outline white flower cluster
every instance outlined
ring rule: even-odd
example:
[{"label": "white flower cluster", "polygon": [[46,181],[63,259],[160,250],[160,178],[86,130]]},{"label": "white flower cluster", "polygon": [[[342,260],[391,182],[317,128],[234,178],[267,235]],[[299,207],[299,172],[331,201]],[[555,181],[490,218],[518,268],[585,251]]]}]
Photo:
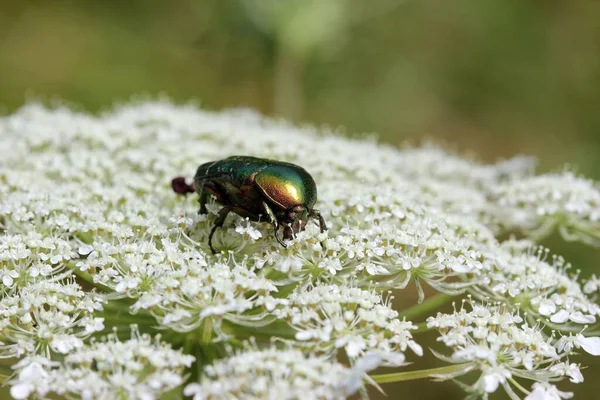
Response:
[{"label": "white flower cluster", "polygon": [[2,342],[0,352],[0,357],[20,357],[34,353],[39,354],[46,354],[51,350],[55,352],[65,354],[83,345],[83,340],[94,333],[104,329],[103,318],[93,316],[95,312],[102,310],[105,300],[95,292],[85,291],[73,278],[65,266],[76,254],[67,240],[50,236],[43,237],[39,232],[30,231],[25,234],[5,234],[0,237],[0,265],[2,277],[0,305],[0,323]]},{"label": "white flower cluster", "polygon": [[0,271],[2,284],[0,291],[7,293],[13,293],[20,287],[26,284],[36,283],[49,277],[61,274],[65,268],[65,264],[77,256],[69,241],[56,237],[46,236],[34,231],[30,231],[25,234],[5,234],[0,237],[0,260],[2,267]]},{"label": "white flower cluster", "polygon": [[323,186],[321,211],[330,217],[333,222],[327,235],[320,234],[315,226],[300,234],[295,242],[286,249],[269,249],[266,253],[254,257],[258,268],[268,267],[282,273],[289,281],[304,282],[318,279],[343,283],[351,280],[355,285],[367,288],[375,286],[381,291],[389,289],[404,289],[412,279],[419,290],[419,302],[425,297],[419,281],[426,282],[436,289],[449,293],[461,292],[465,285],[447,280],[461,274],[476,273],[483,268],[481,252],[488,245],[495,245],[496,241],[490,229],[471,216],[446,214],[433,207],[418,204],[418,195],[408,196],[399,188],[337,183]]},{"label": "white flower cluster", "polygon": [[490,199],[496,206],[494,210],[498,220],[504,229],[508,231],[518,231],[526,233],[530,238],[538,240],[546,236],[557,227],[565,239],[582,241],[595,245],[600,245],[600,189],[595,182],[577,176],[570,171],[558,174],[549,174],[529,177],[525,179],[517,180],[499,185],[490,191]]},{"label": "white flower cluster", "polygon": [[[553,258],[529,241],[498,241],[509,233],[519,233],[535,241],[555,227],[567,237],[594,243],[599,236],[597,186],[571,174],[533,175],[533,161],[523,156],[489,166],[455,155],[435,146],[399,150],[367,139],[351,139],[262,117],[246,109],[215,113],[159,101],[127,105],[95,117],[65,108],[48,109],[33,103],[0,120],[0,355],[19,358],[16,374],[10,380],[14,395],[24,397],[53,393],[86,398],[134,395],[124,390],[127,382],[149,400],[184,382],[191,359],[137,334],[129,343],[92,341],[107,328],[122,328],[136,321],[142,330],[162,329],[164,339],[193,354],[202,353],[203,379],[186,390],[198,399],[248,394],[343,398],[363,387],[366,372],[380,365],[405,365],[422,354],[417,335],[431,309],[414,306],[415,324],[399,316],[387,292],[416,284],[419,303],[425,300],[426,286],[452,297],[468,292],[484,304],[455,324],[456,316],[445,316],[448,326],[438,325],[443,342],[462,355],[475,345],[487,346],[497,358],[460,358],[460,363],[483,373],[478,388],[485,392],[516,377],[528,377],[537,382],[526,396],[561,395],[553,385],[561,376],[580,380],[570,360],[576,348],[597,353],[593,332],[597,331],[599,278],[591,277],[582,288],[561,258]],[[171,178],[184,174],[189,181],[199,164],[237,154],[251,155],[296,163],[310,172],[318,185],[318,208],[328,224],[326,233],[311,223],[283,248],[274,238],[272,227],[231,214],[213,237],[216,256],[208,248],[208,236],[221,206],[210,198],[207,215],[198,215],[197,195],[177,196],[170,187]],[[235,345],[256,336],[256,344],[219,360],[226,345]],[[107,365],[103,354],[131,354],[131,363]],[[512,346],[501,341],[522,339],[519,334],[544,347]],[[338,355],[349,359],[352,369],[333,361]],[[156,373],[144,374],[139,365],[150,362]],[[157,363],[167,352],[175,364],[163,365]],[[287,346],[282,351],[269,346],[270,341]],[[506,318],[511,321],[499,325],[488,321]],[[451,335],[461,344],[446,342]]]},{"label": "white flower cluster", "polygon": [[[471,286],[470,291],[482,300],[489,299],[506,302],[526,313],[531,325],[540,318],[556,329],[569,331],[571,326],[577,331],[584,325],[594,324],[600,314],[600,306],[589,298],[582,287],[568,275],[569,266],[561,257],[548,255],[548,250],[534,246],[531,242],[508,240],[492,253],[485,254],[489,262],[479,277],[480,284]],[[587,289],[591,288],[594,281],[587,282]]]},{"label": "white flower cluster", "polygon": [[181,238],[171,241],[166,237],[157,242],[147,241],[139,243],[110,244],[102,241],[96,241],[91,245],[80,246],[81,261],[77,262],[77,268],[93,275],[94,282],[113,290],[111,298],[127,297],[137,299],[131,307],[132,312],[146,310],[156,318],[160,325],[182,332],[194,330],[200,326],[206,318],[215,317],[215,323],[210,326],[221,335],[220,322],[224,319],[242,323],[245,319],[244,311],[254,310],[248,321],[257,321],[261,318],[257,311],[267,307],[272,310],[277,302],[269,293],[277,291],[277,287],[269,280],[259,276],[245,265],[244,261],[238,263],[234,260],[211,261],[209,266],[206,254],[196,248],[189,239]]},{"label": "white flower cluster", "polygon": [[3,343],[0,347],[0,357],[19,357],[32,353],[48,354],[50,350],[59,353],[65,354],[83,345],[82,339],[89,337],[92,333],[104,330],[103,318],[94,317],[93,312],[102,309],[103,300],[94,293],[85,292],[73,279],[68,279],[63,282],[42,281],[21,287],[17,293],[10,295],[5,295],[0,301],[0,313]]},{"label": "white flower cluster", "polygon": [[600,341],[595,338],[586,338],[581,335],[574,337],[564,337],[559,340],[545,335],[541,326],[529,325],[519,314],[508,311],[501,305],[493,304],[478,304],[470,303],[451,314],[441,314],[427,319],[428,327],[437,329],[440,333],[439,340],[454,351],[449,357],[438,355],[441,359],[462,365],[452,375],[438,377],[442,379],[455,378],[474,370],[482,372],[479,378],[474,384],[465,387],[471,392],[482,394],[495,392],[501,384],[511,398],[519,398],[512,388],[528,392],[518,383],[518,379],[528,379],[548,385],[552,382],[566,376],[574,383],[583,383],[583,377],[577,364],[568,362],[568,356],[575,347],[582,347],[591,354],[600,354]]},{"label": "white flower cluster", "polygon": [[586,282],[583,288],[584,292],[589,295],[595,295],[596,300],[599,293],[600,295],[600,279],[597,275],[593,274]]},{"label": "white flower cluster", "polygon": [[[277,292],[277,287],[270,281],[257,275],[246,267],[245,263],[237,264],[232,260],[231,265],[221,262],[216,262],[209,265],[193,259],[179,264],[172,263],[167,270],[153,276],[150,284],[145,289],[132,308],[135,312],[139,309],[149,310],[162,326],[183,332],[190,331],[199,327],[207,317],[213,319],[212,329],[221,335],[220,322],[226,320],[244,325],[262,325],[261,321],[269,318],[268,310],[272,310],[280,301],[270,296],[270,292]],[[251,314],[244,313],[251,309]]]},{"label": "white flower cluster", "polygon": [[397,172],[413,180],[430,179],[441,182],[450,182],[457,183],[463,186],[485,188],[493,187],[501,182],[528,176],[532,173],[536,163],[535,159],[531,157],[521,156],[492,165],[481,164],[474,160],[452,154],[434,145],[427,145],[420,148],[410,149],[403,152],[403,157],[395,163]]},{"label": "white flower cluster", "polygon": [[413,340],[410,330],[415,328],[411,322],[398,320],[398,312],[390,308],[391,297],[385,303],[379,294],[356,288],[322,284],[314,287],[301,287],[288,296],[287,303],[274,312],[274,316],[285,319],[297,332],[294,337],[302,347],[327,353],[331,353],[339,348],[344,348],[347,356],[352,360],[367,353],[378,353],[389,365],[401,365],[406,361],[403,353],[409,346],[418,356],[422,355],[422,348]]},{"label": "white flower cluster", "polygon": [[104,341],[95,341],[88,345],[78,348],[66,355],[62,362],[56,362],[40,356],[30,357],[21,360],[15,367],[19,373],[11,382],[11,394],[15,399],[36,398],[46,398],[51,394],[69,398],[75,397],[86,399],[154,399],[157,395],[183,385],[183,372],[194,362],[194,357],[183,354],[157,339],[146,334],[142,335],[133,328],[131,339],[122,342],[113,334],[107,336]]},{"label": "white flower cluster", "polygon": [[279,349],[272,347],[260,350],[247,345],[244,351],[239,351],[206,367],[201,381],[187,386],[183,392],[195,400],[225,399],[344,399],[361,388],[365,373],[377,366],[379,361],[377,356],[369,355],[359,360],[353,368],[348,368],[341,364],[325,357],[305,353],[296,349]]}]

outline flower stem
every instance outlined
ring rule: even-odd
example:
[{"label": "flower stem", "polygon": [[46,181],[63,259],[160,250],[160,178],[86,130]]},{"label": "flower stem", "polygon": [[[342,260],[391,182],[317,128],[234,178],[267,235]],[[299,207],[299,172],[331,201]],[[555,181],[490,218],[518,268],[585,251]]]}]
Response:
[{"label": "flower stem", "polygon": [[276,337],[288,339],[295,339],[296,330],[290,327],[286,322],[280,321],[275,321],[270,324],[257,329],[254,327],[249,327],[241,325],[238,325],[224,321],[223,325],[228,333],[235,336],[237,338],[241,338],[260,337],[265,338]]},{"label": "flower stem", "polygon": [[509,378],[509,381],[518,389],[523,393],[526,395],[530,394],[530,392],[521,385],[513,378]]},{"label": "flower stem", "polygon": [[197,363],[197,367],[202,367],[209,364],[212,364],[213,360],[218,356],[217,352],[220,344],[211,343],[213,338],[213,322],[211,318],[205,318],[201,327],[200,330],[199,344],[197,345],[199,353],[197,355]]},{"label": "flower stem", "polygon": [[134,315],[126,313],[115,314],[108,312],[104,312],[96,314],[100,317],[104,318],[106,322],[116,323],[119,322],[126,324],[154,325],[157,324],[156,319],[150,317]]},{"label": "flower stem", "polygon": [[430,378],[432,378],[441,375],[453,374],[462,370],[469,364],[457,364],[442,367],[411,371],[397,373],[373,375],[369,377],[376,383],[388,383]]},{"label": "flower stem", "polygon": [[454,297],[443,293],[439,293],[434,296],[429,298],[421,303],[408,308],[400,313],[400,317],[404,317],[409,320],[415,319],[415,318],[433,311],[452,300]]},{"label": "flower stem", "polygon": [[213,328],[212,321],[210,318],[206,318],[204,321],[200,342],[203,344],[210,344],[212,339]]},{"label": "flower stem", "polygon": [[124,299],[123,300],[109,301],[103,305],[103,310],[97,314],[108,319],[130,321],[131,323],[154,324],[156,323],[156,318],[148,312],[144,310],[139,310],[134,313],[130,312],[130,303]]}]

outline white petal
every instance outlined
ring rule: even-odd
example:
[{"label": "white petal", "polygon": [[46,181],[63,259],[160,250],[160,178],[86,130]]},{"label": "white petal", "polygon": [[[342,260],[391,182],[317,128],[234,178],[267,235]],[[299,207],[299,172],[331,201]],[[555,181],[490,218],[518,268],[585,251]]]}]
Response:
[{"label": "white petal", "polygon": [[409,341],[408,344],[408,345],[411,349],[416,355],[421,356],[423,355],[423,351],[422,346],[413,341]]},{"label": "white petal", "polygon": [[556,306],[553,301],[549,300],[545,300],[541,302],[538,310],[541,315],[547,316],[551,315],[556,312]]},{"label": "white petal", "polygon": [[2,278],[2,282],[5,286],[10,287],[12,286],[14,282],[12,278],[8,275],[3,275]]},{"label": "white petal", "polygon": [[11,396],[15,399],[26,399],[30,395],[33,390],[33,385],[32,385],[28,383],[18,383],[10,388],[10,392]]},{"label": "white petal", "polygon": [[539,386],[538,386],[524,399],[527,400],[554,400],[554,398],[547,393],[545,389],[543,387]]},{"label": "white petal", "polygon": [[599,356],[600,354],[600,337],[584,337],[579,340],[580,346],[588,353],[595,356]]},{"label": "white petal", "polygon": [[199,393],[201,389],[201,385],[197,383],[191,383],[184,388],[183,394],[186,396],[191,396]]},{"label": "white petal", "polygon": [[86,255],[92,252],[93,250],[93,246],[89,245],[83,245],[79,247],[78,252],[81,255]]},{"label": "white petal", "polygon": [[59,263],[62,259],[62,256],[60,255],[54,255],[54,256],[50,258],[50,260],[51,264],[55,264]]},{"label": "white petal", "polygon": [[487,374],[489,375],[484,375],[482,378],[483,388],[485,392],[490,393],[494,392],[498,389],[499,383],[498,376],[495,374]]},{"label": "white petal", "polygon": [[555,314],[550,318],[551,322],[556,323],[563,323],[567,321],[569,317],[569,312],[565,310],[561,310]]},{"label": "white petal", "polygon": [[358,359],[353,368],[354,369],[359,370],[363,372],[368,372],[376,368],[381,364],[383,360],[381,355],[377,353],[371,352],[362,357]]},{"label": "white petal", "polygon": [[454,263],[450,266],[452,270],[459,273],[464,273],[469,272],[473,269],[472,268],[465,264]]},{"label": "white petal", "polygon": [[365,346],[365,345],[364,341],[362,337],[358,337],[350,339],[345,347],[345,349],[348,356],[348,357],[353,358],[357,357]]},{"label": "white petal", "polygon": [[591,315],[585,315],[579,311],[576,312],[571,314],[569,318],[572,321],[581,324],[593,324],[595,321],[595,317]]},{"label": "white petal", "polygon": [[570,381],[574,383],[580,383],[584,381],[584,378],[578,366],[578,365],[574,363],[569,366],[569,368],[566,375],[570,377]]},{"label": "white petal", "polygon": [[388,353],[382,354],[382,356],[387,364],[393,366],[400,366],[404,364],[406,359],[404,353],[395,352],[393,353]]},{"label": "white petal", "polygon": [[313,332],[309,331],[299,331],[301,332],[297,332],[295,335],[296,340],[301,341],[305,341],[310,339],[314,337],[314,336]]}]

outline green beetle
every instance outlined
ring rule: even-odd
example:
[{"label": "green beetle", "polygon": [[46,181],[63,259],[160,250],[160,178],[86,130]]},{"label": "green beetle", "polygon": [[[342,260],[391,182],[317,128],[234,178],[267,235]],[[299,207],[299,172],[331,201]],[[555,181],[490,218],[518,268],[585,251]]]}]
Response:
[{"label": "green beetle", "polygon": [[283,239],[292,239],[296,233],[304,230],[309,219],[318,218],[321,233],[327,229],[324,219],[318,210],[313,209],[317,199],[317,189],[314,179],[306,170],[294,164],[279,161],[247,156],[233,156],[222,160],[208,162],[198,166],[193,185],[188,185],[183,177],[178,177],[172,180],[172,188],[176,193],[183,194],[198,192],[200,205],[199,214],[207,214],[206,204],[209,194],[212,194],[223,207],[219,212],[209,235],[209,246],[212,252],[216,253],[212,245],[212,238],[217,228],[221,227],[230,211],[253,221],[267,222],[273,225],[276,240],[285,248],[286,245],[279,236],[279,227],[283,225]]}]

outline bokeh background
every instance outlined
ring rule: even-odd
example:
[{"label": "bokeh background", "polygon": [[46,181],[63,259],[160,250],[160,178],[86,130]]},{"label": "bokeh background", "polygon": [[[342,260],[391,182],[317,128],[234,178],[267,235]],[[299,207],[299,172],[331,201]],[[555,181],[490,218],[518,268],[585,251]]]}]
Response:
[{"label": "bokeh background", "polygon": [[[540,157],[540,171],[560,170],[567,162],[589,178],[600,178],[600,0],[382,0],[374,1],[352,0],[126,0],[18,1],[0,0],[0,114],[10,113],[33,98],[49,102],[66,101],[91,113],[108,108],[116,101],[128,101],[132,96],[165,94],[175,101],[199,100],[204,108],[251,107],[269,115],[280,116],[302,123],[340,127],[349,134],[376,132],[384,143],[401,144],[431,138],[490,162],[522,152]],[[598,250],[550,238],[546,244],[573,263],[585,276],[598,271]],[[421,384],[387,387],[389,398],[461,398],[461,392],[452,384]],[[583,360],[592,366],[586,373],[586,382],[576,393],[576,398],[600,398],[600,363],[592,359]]]}]

